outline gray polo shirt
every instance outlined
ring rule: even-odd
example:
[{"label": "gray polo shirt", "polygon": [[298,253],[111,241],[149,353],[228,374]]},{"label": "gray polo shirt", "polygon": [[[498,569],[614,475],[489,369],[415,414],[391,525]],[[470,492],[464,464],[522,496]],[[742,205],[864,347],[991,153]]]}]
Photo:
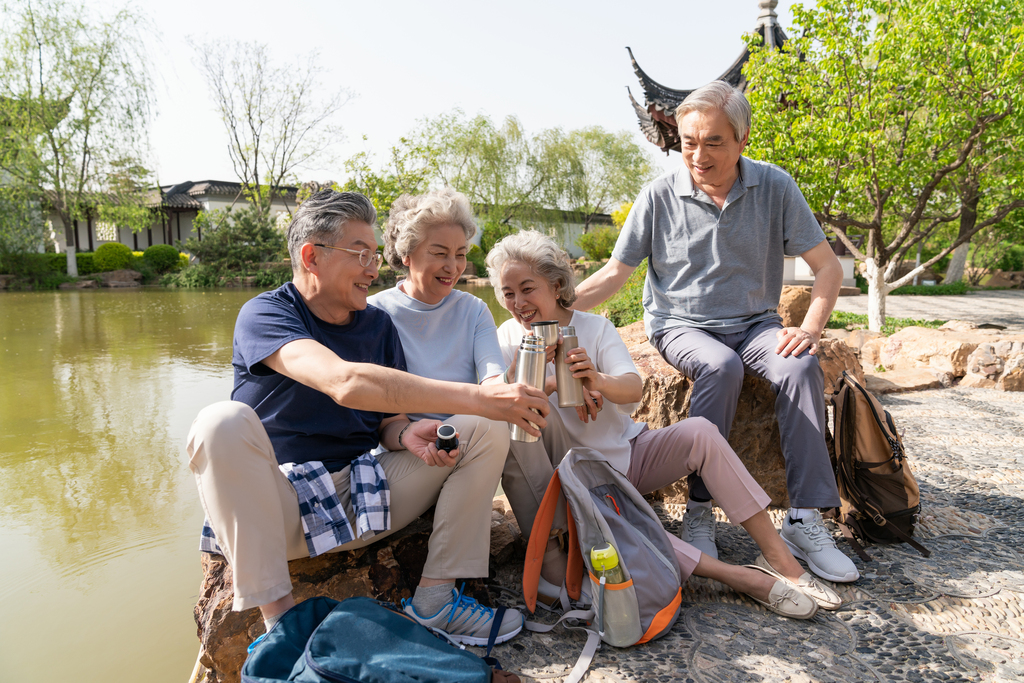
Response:
[{"label": "gray polo shirt", "polygon": [[695,186],[685,165],[658,178],[640,192],[618,237],[612,256],[626,265],[635,267],[648,257],[648,269],[643,292],[644,319],[648,337],[675,326],[690,326],[718,333],[733,333],[766,319],[775,318],[783,282],[784,256],[800,255],[821,243],[826,238],[792,177],[776,165],[740,157],[740,173],[720,211],[710,197]]}]

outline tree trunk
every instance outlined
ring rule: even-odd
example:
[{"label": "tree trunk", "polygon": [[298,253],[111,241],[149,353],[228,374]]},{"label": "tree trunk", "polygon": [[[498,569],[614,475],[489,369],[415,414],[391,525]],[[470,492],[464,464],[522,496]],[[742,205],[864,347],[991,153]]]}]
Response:
[{"label": "tree trunk", "polygon": [[865,262],[866,268],[865,275],[869,286],[868,297],[868,307],[869,329],[880,333],[887,317],[885,312],[887,291],[884,276],[884,268],[878,266],[871,258]]},{"label": "tree trunk", "polygon": [[77,263],[75,241],[76,243],[76,227],[70,216],[62,213],[59,215],[64,225],[65,231],[65,246],[67,261],[67,275],[71,277],[78,277]]},{"label": "tree trunk", "polygon": [[[971,241],[967,241],[955,249],[943,280],[943,284],[953,284],[962,280],[965,266]],[[977,211],[979,196],[974,192],[970,199],[961,201],[961,208],[960,225],[958,233],[958,237],[968,234],[974,229],[977,219]]]}]

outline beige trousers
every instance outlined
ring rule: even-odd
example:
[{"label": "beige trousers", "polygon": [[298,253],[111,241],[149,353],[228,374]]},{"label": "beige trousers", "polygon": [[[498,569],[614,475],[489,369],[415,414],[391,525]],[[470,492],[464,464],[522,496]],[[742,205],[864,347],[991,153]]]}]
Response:
[{"label": "beige trousers", "polygon": [[[769,504],[770,498],[751,476],[717,428],[706,419],[697,417],[688,419],[658,430],[645,429],[631,441],[631,459],[626,477],[642,495],[652,492],[696,472],[703,478],[715,499],[734,525],[744,522]],[[573,445],[558,412],[553,409],[548,417],[542,440],[532,443],[512,441],[502,476],[502,486],[524,534],[528,539],[539,506],[555,468]],[[700,558],[700,551],[666,530],[684,580],[692,574]],[[565,528],[565,511],[561,509],[552,526],[553,530]]]},{"label": "beige trousers", "polygon": [[[193,423],[188,440],[189,467],[194,474],[201,504],[234,573],[235,611],[267,604],[288,595],[292,590],[287,561],[308,556],[294,488],[279,469],[269,437],[255,412],[242,402],[223,401],[204,408]],[[408,451],[386,452],[376,456],[386,474],[391,493],[391,530],[366,541],[357,539],[331,552],[361,548],[405,527],[435,504],[436,508],[423,576],[441,579],[485,577],[488,571],[491,507],[509,445],[508,425],[473,416],[453,416],[446,421],[459,431],[460,457],[453,467],[431,467]],[[354,528],[355,521],[350,502],[349,467],[331,475],[340,500]]]}]

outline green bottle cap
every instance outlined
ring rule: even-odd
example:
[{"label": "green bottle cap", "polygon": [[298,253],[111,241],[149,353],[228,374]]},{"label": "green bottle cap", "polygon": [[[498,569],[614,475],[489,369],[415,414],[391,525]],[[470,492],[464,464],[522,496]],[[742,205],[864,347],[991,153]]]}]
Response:
[{"label": "green bottle cap", "polygon": [[591,548],[591,562],[592,566],[595,571],[606,571],[616,568],[619,564],[619,559],[615,548],[610,544],[605,544],[604,546]]}]

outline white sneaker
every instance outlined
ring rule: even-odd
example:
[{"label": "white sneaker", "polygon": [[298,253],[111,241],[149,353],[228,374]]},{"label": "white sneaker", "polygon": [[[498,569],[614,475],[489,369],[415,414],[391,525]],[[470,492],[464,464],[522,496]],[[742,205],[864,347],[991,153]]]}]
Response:
[{"label": "white sneaker", "polygon": [[718,550],[716,544],[715,516],[712,506],[689,508],[684,512],[683,523],[679,535],[682,540],[698,549],[704,554],[714,559],[718,559]]},{"label": "white sneaker", "polygon": [[[481,605],[474,599],[453,588],[452,593],[452,600],[434,615],[427,617],[420,616],[413,606],[411,600],[403,600],[402,605],[405,613],[427,628],[443,631],[451,640],[464,644],[478,646],[487,646],[497,610]],[[503,614],[494,643],[499,644],[507,641],[523,630],[524,618],[518,610],[506,609]]]},{"label": "white sneaker", "polygon": [[852,560],[838,549],[832,536],[825,526],[819,511],[815,510],[812,515],[793,522],[787,513],[780,534],[795,557],[804,560],[814,574],[834,582],[853,582],[859,578],[859,573]]}]

